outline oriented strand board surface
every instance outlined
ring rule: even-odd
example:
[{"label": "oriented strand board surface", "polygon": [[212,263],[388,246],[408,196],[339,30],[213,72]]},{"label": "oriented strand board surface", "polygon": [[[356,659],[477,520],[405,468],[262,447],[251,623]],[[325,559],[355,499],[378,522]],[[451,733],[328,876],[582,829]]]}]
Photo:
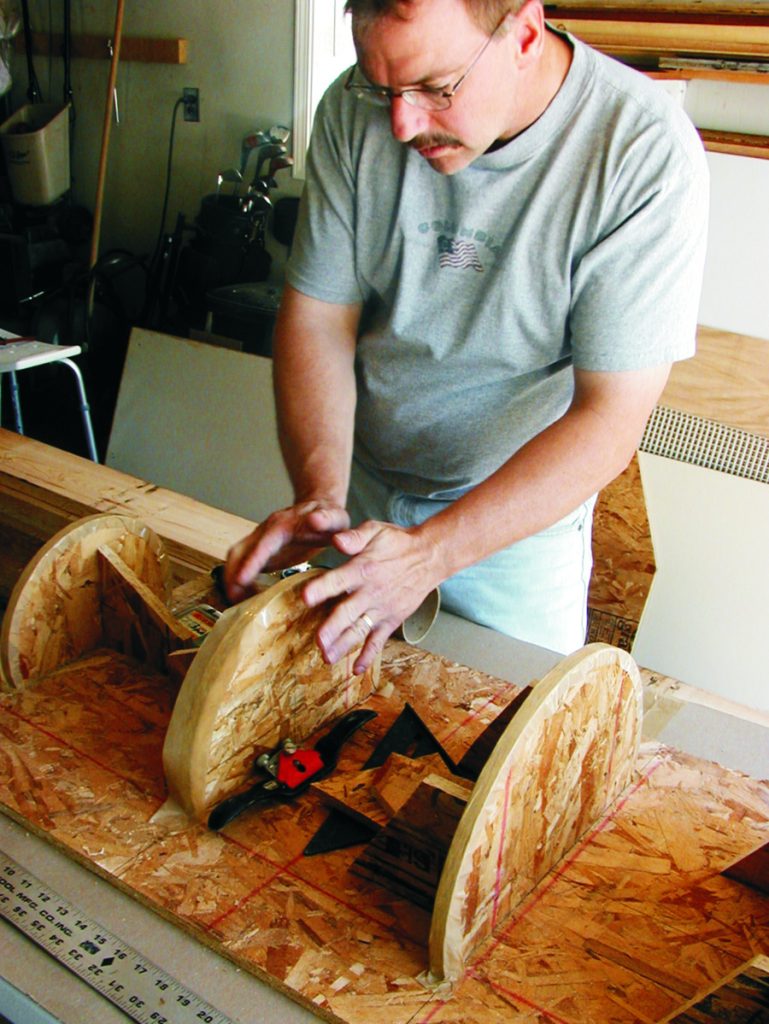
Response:
[{"label": "oriented strand board surface", "polygon": [[[718,874],[723,866],[756,846],[769,828],[769,786],[656,745],[643,749],[627,794],[491,936],[453,991],[425,987],[427,914],[349,873],[360,847],[305,860],[301,851],[327,814],[315,796],[238,819],[217,835],[196,824],[151,821],[166,797],[161,761],[163,740],[175,694],[166,678],[142,674],[115,654],[90,658],[88,670],[64,671],[30,689],[0,697],[0,802],[10,815],[200,939],[330,1020],[361,1024],[647,1024],[673,1012],[769,944],[769,905],[764,897]],[[395,642],[387,646],[383,677],[392,686],[366,703],[381,713],[345,746],[341,769],[358,770],[406,700],[439,707],[450,693],[458,704],[435,714],[444,745],[466,735],[469,746],[510,686]]]},{"label": "oriented strand board surface", "polygon": [[274,751],[286,737],[301,744],[321,726],[357,706],[371,694],[378,680],[379,660],[361,677],[352,673],[356,651],[331,668],[324,663],[315,637],[327,611],[322,607],[308,609],[300,595],[307,579],[321,570],[289,576],[262,593],[228,610],[218,621],[187,672],[170,723],[163,750],[165,771],[172,797],[193,817],[205,821],[213,806],[235,793],[253,778],[252,767],[256,756]]},{"label": "oriented strand board surface", "polygon": [[63,528],[40,549],[20,577],[11,595],[4,618],[0,648],[1,667],[7,686],[16,688],[73,660],[100,644],[103,634],[101,607],[101,571],[98,553],[100,546],[117,554],[130,570],[134,570],[154,596],[165,601],[169,591],[169,567],[158,536],[138,519],[118,515],[104,514],[91,516]]},{"label": "oriented strand board surface", "polygon": [[596,504],[593,523],[593,549],[594,563],[588,594],[588,642],[607,642],[630,652],[654,577],[656,566],[638,459],[636,454],[624,472],[601,491]]},{"label": "oriented strand board surface", "polygon": [[640,741],[642,706],[641,682],[637,667],[624,651],[595,643],[565,658],[537,684],[500,739],[476,783],[471,798],[451,846],[436,897],[430,939],[430,969],[437,978],[458,978],[481,942],[518,907],[522,899],[569,852],[580,837],[597,822],[629,784]]}]

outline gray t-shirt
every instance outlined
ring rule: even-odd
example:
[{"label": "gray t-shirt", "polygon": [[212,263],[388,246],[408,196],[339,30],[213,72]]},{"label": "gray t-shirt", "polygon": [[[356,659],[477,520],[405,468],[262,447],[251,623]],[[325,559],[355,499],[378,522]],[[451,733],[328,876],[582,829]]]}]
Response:
[{"label": "gray t-shirt", "polygon": [[452,176],[438,175],[418,154],[392,137],[388,113],[344,91],[342,77],[331,86],[319,107],[308,157],[307,180],[287,278],[298,291],[330,303],[363,303],[356,361],[358,393],[355,433],[355,458],[391,486],[422,496],[452,498],[480,482],[567,410],[573,391],[573,368],[607,371],[642,369],[693,354],[707,222],[708,176],[701,142],[686,115],[656,83],[568,37],[575,53],[561,90],[536,122],[514,139]]}]

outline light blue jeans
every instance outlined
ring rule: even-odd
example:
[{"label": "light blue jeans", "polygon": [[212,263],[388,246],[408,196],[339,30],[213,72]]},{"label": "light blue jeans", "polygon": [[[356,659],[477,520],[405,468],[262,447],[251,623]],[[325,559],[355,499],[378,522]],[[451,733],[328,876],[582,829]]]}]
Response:
[{"label": "light blue jeans", "polygon": [[[547,529],[461,571],[440,585],[443,609],[514,637],[566,655],[585,643],[587,619],[587,594],[592,566],[591,527],[595,497]],[[354,525],[368,519],[390,522],[403,527],[418,525],[448,506],[452,502],[422,498],[394,490],[373,477],[354,460],[348,507]]]}]

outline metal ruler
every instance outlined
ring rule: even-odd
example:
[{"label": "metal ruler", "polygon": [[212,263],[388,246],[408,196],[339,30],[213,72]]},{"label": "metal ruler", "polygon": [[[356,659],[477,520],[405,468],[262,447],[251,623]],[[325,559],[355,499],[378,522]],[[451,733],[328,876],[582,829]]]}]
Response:
[{"label": "metal ruler", "polygon": [[0,915],[133,1019],[141,1024],[232,1024],[231,1020],[109,931],[64,899],[0,850]]}]

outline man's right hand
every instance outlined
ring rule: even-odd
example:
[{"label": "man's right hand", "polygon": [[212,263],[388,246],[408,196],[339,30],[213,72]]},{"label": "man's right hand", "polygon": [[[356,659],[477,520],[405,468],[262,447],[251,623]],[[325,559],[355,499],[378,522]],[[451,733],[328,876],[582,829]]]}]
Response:
[{"label": "man's right hand", "polygon": [[229,600],[237,603],[255,592],[255,579],[260,572],[289,567],[306,560],[330,544],[335,533],[350,528],[350,519],[347,510],[331,502],[315,500],[305,502],[274,512],[253,531],[229,550],[225,567],[224,581]]}]

